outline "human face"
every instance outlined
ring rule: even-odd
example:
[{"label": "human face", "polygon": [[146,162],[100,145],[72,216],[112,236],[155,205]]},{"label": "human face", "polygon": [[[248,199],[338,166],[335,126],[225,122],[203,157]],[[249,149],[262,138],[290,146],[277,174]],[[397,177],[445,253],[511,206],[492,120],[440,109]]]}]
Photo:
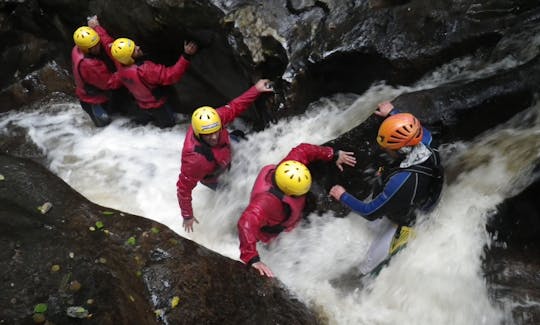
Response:
[{"label": "human face", "polygon": [[143,56],[143,53],[140,47],[138,46],[136,46],[134,51],[133,52],[132,57],[134,58],[138,58]]},{"label": "human face", "polygon": [[391,157],[395,159],[400,157],[399,156],[399,155],[397,151],[395,150],[385,148],[384,151]]},{"label": "human face", "polygon": [[222,130],[220,130],[213,133],[207,134],[201,134],[201,139],[205,142],[212,147],[217,145],[219,141],[220,131]]},{"label": "human face", "polygon": [[89,53],[96,56],[99,55],[101,51],[101,47],[100,43],[99,43],[94,46],[88,49],[88,53]]}]

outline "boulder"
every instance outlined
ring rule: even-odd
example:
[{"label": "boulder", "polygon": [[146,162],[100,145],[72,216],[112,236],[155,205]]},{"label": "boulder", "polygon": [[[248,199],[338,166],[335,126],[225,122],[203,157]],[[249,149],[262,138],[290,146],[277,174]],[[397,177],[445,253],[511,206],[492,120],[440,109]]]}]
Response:
[{"label": "boulder", "polygon": [[[320,324],[319,317],[289,293],[279,281],[262,277],[252,268],[248,269],[240,262],[231,260],[178,235],[163,225],[147,219],[99,206],[88,201],[57,177],[35,162],[0,154],[0,241],[2,248],[0,258],[4,266],[1,272],[0,322],[8,324],[30,323],[33,317],[41,317],[56,324],[74,323],[73,315],[78,315],[96,324],[160,324],[230,323],[239,324]],[[81,308],[80,312],[68,317],[67,310]]]}]

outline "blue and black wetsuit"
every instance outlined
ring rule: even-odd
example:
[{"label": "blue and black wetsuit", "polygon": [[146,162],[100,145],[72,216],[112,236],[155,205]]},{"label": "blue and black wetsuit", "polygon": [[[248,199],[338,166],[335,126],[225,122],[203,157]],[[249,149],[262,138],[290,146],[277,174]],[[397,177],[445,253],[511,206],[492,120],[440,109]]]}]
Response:
[{"label": "blue and black wetsuit", "polygon": [[438,151],[429,147],[432,141],[431,133],[424,127],[422,142],[432,153],[428,159],[423,163],[405,168],[397,168],[382,176],[384,180],[384,188],[374,190],[373,198],[370,202],[366,202],[359,200],[349,193],[345,193],[341,196],[340,201],[362,216],[371,221],[384,216],[401,226],[411,226],[416,220],[415,209],[427,211],[437,202],[442,188],[443,180],[443,173]]}]

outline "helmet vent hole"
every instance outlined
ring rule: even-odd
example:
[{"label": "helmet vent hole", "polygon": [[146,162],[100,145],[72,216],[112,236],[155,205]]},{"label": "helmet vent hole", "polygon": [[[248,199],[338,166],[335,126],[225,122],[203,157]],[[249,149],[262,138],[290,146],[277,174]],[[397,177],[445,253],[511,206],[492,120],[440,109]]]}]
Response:
[{"label": "helmet vent hole", "polygon": [[[396,130],[396,132],[402,136],[406,136],[408,134],[406,133],[401,130]],[[405,131],[408,132],[408,131],[404,126]]]}]

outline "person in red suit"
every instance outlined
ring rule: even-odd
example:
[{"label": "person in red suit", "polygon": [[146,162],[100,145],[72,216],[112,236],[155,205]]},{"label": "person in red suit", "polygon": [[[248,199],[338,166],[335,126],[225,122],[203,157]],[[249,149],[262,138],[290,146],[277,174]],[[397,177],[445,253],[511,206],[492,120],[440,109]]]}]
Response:
[{"label": "person in red suit", "polygon": [[110,55],[107,41],[108,33],[96,23],[98,18],[94,17],[88,21],[88,26],[79,27],[73,34],[75,45],[72,50],[71,56],[72,60],[72,70],[76,87],[75,92],[80,101],[81,106],[90,117],[97,127],[103,127],[107,125],[111,122],[111,113],[113,110],[110,106],[110,90],[117,89],[122,87],[122,83],[118,75],[110,70],[104,60],[103,50]]},{"label": "person in red suit", "polygon": [[147,117],[147,121],[153,120],[156,125],[161,128],[171,127],[175,125],[174,111],[168,102],[164,86],[169,86],[179,82],[182,77],[189,68],[191,57],[197,52],[198,48],[197,44],[193,42],[184,42],[184,52],[179,58],[175,64],[169,67],[146,60],[142,60],[143,53],[140,47],[136,45],[133,40],[126,38],[118,38],[111,44],[111,53],[115,60],[121,64],[117,65],[118,73],[124,85],[131,93],[135,99],[138,106]]},{"label": "person in red suit", "polygon": [[343,164],[353,167],[357,163],[353,153],[334,149],[330,147],[302,143],[291,150],[287,156],[277,165],[268,165],[262,168],[253,186],[249,204],[239,219],[237,224],[240,242],[240,259],[249,267],[254,267],[262,275],[273,277],[274,275],[270,268],[261,261],[256,246],[259,241],[267,243],[276,237],[283,231],[290,231],[296,227],[302,216],[302,212],[305,205],[306,194],[310,189],[312,181],[310,172],[306,165],[316,160],[327,161],[334,160],[339,170],[343,171]]},{"label": "person in red suit", "polygon": [[269,80],[261,79],[252,87],[226,105],[217,109],[207,106],[199,107],[192,115],[192,123],[187,132],[182,151],[180,174],[177,183],[177,196],[183,220],[183,226],[186,232],[192,232],[194,222],[199,222],[194,216],[192,205],[192,191],[199,182],[215,190],[218,184],[218,178],[224,171],[228,170],[231,162],[231,149],[229,132],[225,127],[250,107],[260,94],[273,91]]}]

